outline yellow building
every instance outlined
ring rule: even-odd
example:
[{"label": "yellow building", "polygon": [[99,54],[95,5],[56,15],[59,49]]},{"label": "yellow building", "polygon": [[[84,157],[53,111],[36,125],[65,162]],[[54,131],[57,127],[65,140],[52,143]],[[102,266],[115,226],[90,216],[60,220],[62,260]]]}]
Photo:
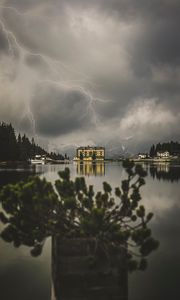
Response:
[{"label": "yellow building", "polygon": [[105,148],[103,147],[94,147],[89,146],[85,147],[81,147],[77,148],[76,152],[76,156],[75,160],[92,161],[104,161],[105,157]]}]

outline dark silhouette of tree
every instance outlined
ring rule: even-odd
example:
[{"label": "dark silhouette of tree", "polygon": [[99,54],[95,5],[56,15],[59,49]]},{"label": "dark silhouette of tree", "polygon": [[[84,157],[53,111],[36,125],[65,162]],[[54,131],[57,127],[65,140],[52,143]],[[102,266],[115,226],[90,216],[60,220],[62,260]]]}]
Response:
[{"label": "dark silhouette of tree", "polygon": [[32,177],[15,185],[11,184],[3,187],[0,193],[0,200],[2,207],[0,214],[0,219],[5,226],[1,233],[1,237],[7,242],[13,243],[16,248],[22,245],[31,246],[31,255],[36,256],[41,254],[43,246],[47,237],[51,236],[69,239],[74,238],[89,238],[94,240],[95,247],[93,251],[93,259],[96,259],[96,251],[100,248],[108,260],[109,255],[109,251],[116,251],[120,248],[125,249],[127,256],[129,270],[139,269],[144,270],[147,264],[146,257],[154,250],[158,247],[158,243],[152,236],[148,224],[154,214],[150,213],[146,214],[144,206],[140,204],[141,197],[140,192],[140,187],[146,183],[144,179],[146,173],[139,164],[135,166],[133,162],[124,161],[123,166],[127,173],[127,179],[123,180],[120,187],[115,188],[114,193],[111,187],[107,182],[103,182],[103,190],[95,193],[92,185],[87,186],[84,177],[81,178],[77,177],[73,182],[70,178],[70,172],[68,168],[58,173],[60,178],[55,183],[55,190],[51,183],[37,177]]},{"label": "dark silhouette of tree", "polygon": [[66,158],[62,155],[58,153],[58,154],[54,152],[52,152],[48,155],[51,159],[57,160],[61,160],[68,159]]},{"label": "dark silhouette of tree", "polygon": [[11,124],[0,123],[0,159],[6,161],[15,160],[18,155],[18,147],[14,130]]},{"label": "dark silhouette of tree", "polygon": [[180,143],[171,141],[172,142],[161,143],[163,144],[159,143],[155,146],[154,144],[150,149],[150,152],[149,153],[151,157],[155,157],[157,154],[157,152],[163,152],[167,151],[172,155],[180,156]]},{"label": "dark silhouette of tree", "polygon": [[156,153],[155,152],[155,147],[153,143],[153,146],[151,148],[149,153],[150,157],[154,157]]},{"label": "dark silhouette of tree", "polygon": [[30,141],[28,137],[24,134],[22,137],[19,133],[17,139],[14,129],[11,124],[6,124],[2,122],[1,124],[0,122],[0,161],[27,161],[32,158],[36,155],[45,155],[51,158],[56,160],[60,160],[64,159],[63,155],[54,153],[52,151],[50,154],[38,145],[35,144],[34,138]]}]

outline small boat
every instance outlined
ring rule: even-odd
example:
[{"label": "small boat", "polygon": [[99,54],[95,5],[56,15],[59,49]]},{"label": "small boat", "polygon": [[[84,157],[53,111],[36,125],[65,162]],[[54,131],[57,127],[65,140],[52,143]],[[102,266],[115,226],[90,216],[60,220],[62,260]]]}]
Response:
[{"label": "small boat", "polygon": [[43,156],[39,155],[35,155],[35,158],[30,160],[31,164],[40,164],[44,165],[46,162],[46,158]]}]

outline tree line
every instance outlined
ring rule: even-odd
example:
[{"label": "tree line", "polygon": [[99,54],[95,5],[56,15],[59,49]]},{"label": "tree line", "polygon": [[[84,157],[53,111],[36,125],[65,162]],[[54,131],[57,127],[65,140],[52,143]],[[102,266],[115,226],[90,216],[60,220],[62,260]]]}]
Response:
[{"label": "tree line", "polygon": [[161,143],[155,144],[157,145],[152,145],[150,149],[149,155],[151,156],[149,157],[153,157],[157,156],[157,152],[163,152],[167,151],[171,154],[169,155],[175,155],[180,156],[180,143],[171,141],[172,142]]},{"label": "tree line", "polygon": [[11,124],[7,124],[1,121],[0,126],[0,161],[26,161],[32,158],[36,155],[45,155],[53,159],[60,160],[67,158],[66,154],[65,156],[64,156],[58,153],[58,154],[53,152],[49,153],[41,147],[35,143],[34,138],[31,139],[31,142],[29,139],[25,134],[16,136],[15,130]]}]

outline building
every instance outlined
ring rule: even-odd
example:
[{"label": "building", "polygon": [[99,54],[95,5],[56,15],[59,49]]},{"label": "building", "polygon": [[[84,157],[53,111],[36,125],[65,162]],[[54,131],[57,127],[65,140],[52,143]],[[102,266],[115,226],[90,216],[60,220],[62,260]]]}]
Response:
[{"label": "building", "polygon": [[146,153],[139,153],[138,156],[139,159],[144,159],[148,158],[148,154]]},{"label": "building", "polygon": [[78,160],[89,161],[103,161],[105,158],[105,148],[103,147],[97,147],[87,146],[85,147],[81,147],[77,148],[76,152],[76,156],[74,160],[80,161]]},{"label": "building", "polygon": [[167,151],[163,151],[165,152],[157,152],[157,157],[160,158],[169,158],[170,157],[170,153]]}]

